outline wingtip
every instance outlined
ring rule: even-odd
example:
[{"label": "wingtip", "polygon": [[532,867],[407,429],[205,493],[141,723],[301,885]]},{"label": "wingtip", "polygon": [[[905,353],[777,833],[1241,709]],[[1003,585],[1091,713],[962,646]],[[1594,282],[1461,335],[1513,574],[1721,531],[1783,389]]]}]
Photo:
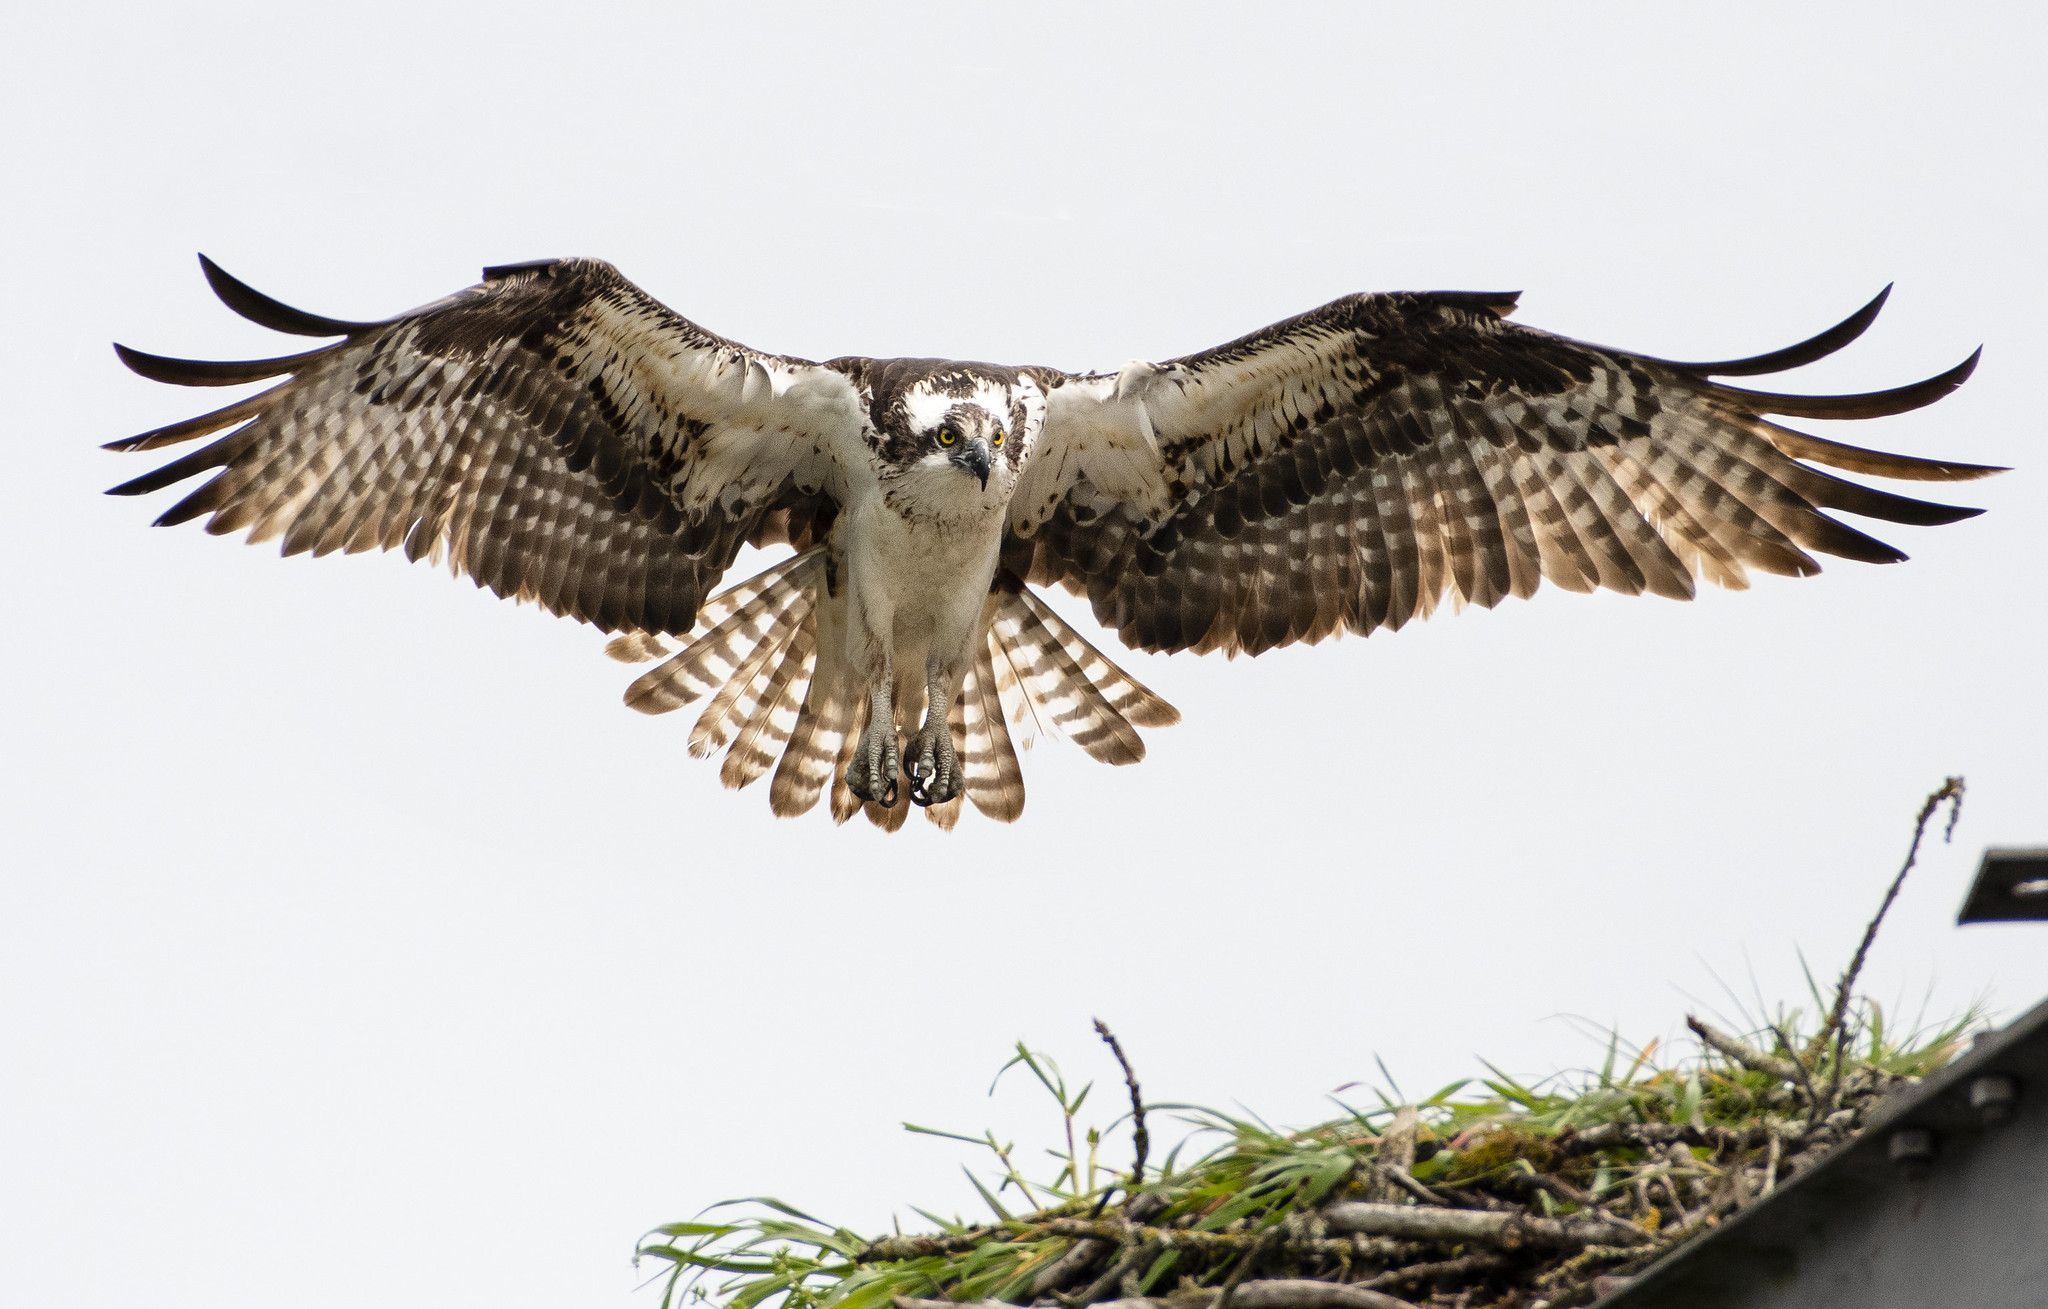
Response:
[{"label": "wingtip", "polygon": [[1981,346],[1960,364],[1922,381],[1882,391],[1836,396],[1760,392],[1710,382],[1711,391],[1745,405],[1757,413],[1825,419],[1858,419],[1888,416],[1931,405],[1954,391],[1974,372],[1983,351]]},{"label": "wingtip", "polygon": [[293,308],[253,288],[228,273],[203,252],[198,257],[208,284],[219,299],[234,312],[259,325],[287,334],[310,336],[352,336],[375,328],[380,324],[334,319]]},{"label": "wingtip", "polygon": [[1842,321],[1814,336],[1783,349],[1745,358],[1710,362],[1672,362],[1673,367],[1703,377],[1751,376],[1786,371],[1831,355],[1856,340],[1868,330],[1887,301],[1895,284],[1889,282],[1877,295]]},{"label": "wingtip", "polygon": [[198,252],[196,256],[202,269],[202,275],[216,296],[233,307],[230,296],[237,292],[256,294],[253,290],[235,278],[204,252]]}]

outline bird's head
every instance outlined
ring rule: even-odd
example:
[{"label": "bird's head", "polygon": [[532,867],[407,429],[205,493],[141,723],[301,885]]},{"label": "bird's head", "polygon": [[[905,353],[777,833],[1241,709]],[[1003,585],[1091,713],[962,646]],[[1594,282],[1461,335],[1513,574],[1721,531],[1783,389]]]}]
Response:
[{"label": "bird's head", "polygon": [[932,451],[949,465],[977,478],[981,487],[986,490],[991,472],[999,462],[1010,463],[1004,456],[1010,438],[1003,419],[981,404],[961,403],[949,408],[929,437]]},{"label": "bird's head", "polygon": [[904,390],[884,429],[884,454],[894,476],[884,475],[930,510],[944,515],[991,510],[1008,502],[1044,414],[1044,399],[1034,383],[1010,370],[983,365],[940,366]]}]

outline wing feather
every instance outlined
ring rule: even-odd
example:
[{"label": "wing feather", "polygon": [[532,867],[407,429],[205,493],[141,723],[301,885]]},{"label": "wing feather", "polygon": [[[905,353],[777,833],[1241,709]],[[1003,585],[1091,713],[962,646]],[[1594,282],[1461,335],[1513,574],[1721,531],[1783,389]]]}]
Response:
[{"label": "wing feather", "polygon": [[842,461],[866,460],[864,398],[853,376],[840,368],[760,353],[715,336],[667,310],[600,261],[567,260],[489,270],[483,284],[384,322],[352,322],[305,313],[259,293],[202,259],[208,281],[229,308],[274,331],[344,339],[301,354],[244,362],[184,361],[117,347],[124,362],[143,376],[184,385],[227,385],[286,375],[282,384],[202,416],[113,443],[112,449],[146,450],[227,431],[212,444],[113,489],[119,494],[151,493],[203,473],[213,475],[158,520],[167,525],[206,517],[208,531],[280,540],[287,555],[403,548],[411,559],[440,559],[486,588],[612,629],[683,633],[743,541],[768,541],[791,509],[835,494]]},{"label": "wing feather", "polygon": [[1114,376],[1039,372],[1048,389],[1047,426],[1012,504],[1011,534],[1032,547],[1031,581],[1061,584],[1088,598],[1098,618],[1139,649],[1252,652],[1345,631],[1361,634],[1428,615],[1447,598],[1457,607],[1534,594],[1543,578],[1563,588],[1690,598],[1697,577],[1738,589],[1755,570],[1803,577],[1819,569],[1812,552],[1878,563],[1904,555],[1827,515],[1828,508],[1914,525],[1956,521],[1978,511],[1908,499],[1821,473],[1808,462],[1907,480],[1966,480],[2000,469],[1883,453],[1812,437],[1766,420],[1765,414],[1841,419],[1885,416],[1934,402],[1968,378],[1978,356],[1921,383],[1852,396],[1814,396],[1730,387],[1710,378],[1770,373],[1825,357],[1863,333],[1885,301],[1884,293],[1832,328],[1782,351],[1714,363],[1677,363],[1571,340],[1502,321],[1504,297],[1427,292],[1349,297],[1212,350],[1161,364],[1133,363]]}]

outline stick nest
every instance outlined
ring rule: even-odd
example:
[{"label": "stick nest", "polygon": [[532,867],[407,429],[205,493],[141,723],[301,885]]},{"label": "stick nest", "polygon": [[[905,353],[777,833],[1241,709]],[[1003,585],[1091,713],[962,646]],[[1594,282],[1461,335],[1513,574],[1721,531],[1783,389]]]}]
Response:
[{"label": "stick nest", "polygon": [[[1952,832],[1963,783],[1952,777],[1921,807],[1907,856],[1833,994],[1739,1036],[1689,1016],[1695,1046],[1660,1064],[1657,1041],[1629,1053],[1610,1035],[1602,1068],[1528,1087],[1494,1068],[1411,1103],[1382,1093],[1380,1106],[1295,1132],[1193,1106],[1149,1105],[1116,1037],[1096,1024],[1122,1069],[1132,1109],[1110,1128],[1128,1128],[1134,1158],[1127,1172],[1101,1164],[1102,1133],[1074,1130],[1089,1087],[1072,1090],[1052,1059],[1021,1046],[1006,1068],[1025,1067],[1057,1103],[1066,1131],[1051,1180],[1027,1180],[998,1139],[934,1132],[989,1150],[998,1165],[992,1186],[969,1172],[992,1217],[976,1224],[919,1211],[932,1231],[872,1237],[827,1224],[776,1200],[751,1200],[747,1216],[662,1226],[643,1239],[639,1256],[665,1265],[662,1309],[701,1299],[738,1309],[952,1309],[962,1304],[1070,1309],[1536,1309],[1586,1305],[1641,1268],[1767,1195],[1858,1133],[1884,1096],[1942,1066],[1960,1050],[1981,1014],[1902,1034],[1888,1029],[1881,1008],[1854,992],[1856,977],[1938,806],[1949,803]],[[1176,1111],[1190,1132],[1157,1168],[1149,1168],[1147,1112]]]}]

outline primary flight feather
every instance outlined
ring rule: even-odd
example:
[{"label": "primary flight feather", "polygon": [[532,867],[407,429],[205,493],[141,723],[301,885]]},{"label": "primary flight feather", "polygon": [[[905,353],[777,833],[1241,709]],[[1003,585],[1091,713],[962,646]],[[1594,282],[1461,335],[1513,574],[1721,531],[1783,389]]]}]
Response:
[{"label": "primary flight feather", "polygon": [[[1820,510],[1924,526],[1978,513],[1874,490],[1812,466],[1925,482],[1968,480],[2000,469],[1882,453],[1806,435],[1765,417],[1867,418],[1928,405],[1965,380],[1978,356],[1924,383],[1856,396],[1804,396],[1741,389],[1711,379],[1778,372],[1823,357],[1862,334],[1886,296],[1805,343],[1751,359],[1685,364],[1578,342],[1507,322],[1512,294],[1355,294],[1203,353],[1100,375],[935,359],[801,359],[765,354],[714,335],[660,305],[602,261],[575,259],[491,268],[478,286],[380,323],[304,314],[253,290],[201,257],[207,279],[229,308],[280,332],[342,340],[304,353],[245,363],[184,361],[115,348],[144,377],[198,387],[287,379],[226,408],[110,445],[142,451],[227,431],[211,443],[112,491],[138,495],[211,474],[157,521],[282,540],[285,554],[396,548],[445,562],[492,590],[611,630],[616,658],[663,661],[631,685],[627,703],[654,714],[708,698],[689,742],[694,754],[726,750],[723,781],[740,787],[772,771],[775,813],[806,813],[829,789],[833,814],[901,826],[904,794],[950,827],[964,799],[1005,822],[1022,813],[1024,790],[1011,731],[1059,730],[1108,763],[1142,758],[1138,727],[1171,724],[1178,714],[1066,625],[1030,588],[1056,583],[1087,597],[1102,624],[1135,649],[1243,652],[1402,625],[1446,600],[1489,606],[1540,585],[1691,597],[1697,577],[1740,589],[1750,569],[1801,576],[1819,571],[1810,551],[1878,563],[1905,556]],[[753,579],[713,594],[742,544],[787,544],[796,553]]]}]

